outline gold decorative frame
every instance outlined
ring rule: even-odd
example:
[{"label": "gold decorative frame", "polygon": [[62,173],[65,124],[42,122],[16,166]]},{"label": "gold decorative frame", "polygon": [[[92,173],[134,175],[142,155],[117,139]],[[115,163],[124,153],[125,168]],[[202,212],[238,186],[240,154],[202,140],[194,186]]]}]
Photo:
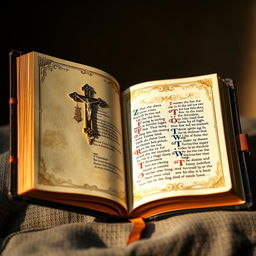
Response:
[{"label": "gold decorative frame", "polygon": [[[212,80],[210,79],[206,79],[204,80],[199,80],[191,83],[183,83],[167,84],[150,86],[132,91],[131,91],[130,95],[130,99],[131,101],[135,100],[140,96],[149,92],[155,91],[158,92],[169,92],[173,91],[177,88],[184,90],[195,88],[199,90],[204,89],[209,101],[212,101]],[[188,93],[184,95],[177,95],[163,96],[165,97],[159,96],[153,97],[149,99],[145,100],[143,99],[138,102],[140,103],[150,104],[153,103],[160,103],[164,101],[170,101],[170,100],[174,101],[187,99],[196,98],[197,95],[194,93]]]},{"label": "gold decorative frame", "polygon": [[[213,87],[213,79],[204,79],[186,83],[179,83],[169,84],[155,85],[142,88],[134,90],[125,96],[125,100],[127,104],[132,104],[133,101],[136,101],[141,104],[145,104],[160,103],[167,101],[174,101],[199,98],[199,94],[195,92],[186,92],[186,90],[193,88],[204,91],[208,99],[211,103],[212,107],[214,122],[214,126],[216,134],[216,140],[218,151],[219,160],[216,164],[215,176],[210,177],[206,180],[199,182],[193,182],[192,184],[186,185],[183,183],[170,183],[166,185],[166,187],[161,189],[152,187],[146,190],[138,189],[135,187],[133,188],[134,194],[134,201],[139,200],[151,195],[173,191],[184,190],[199,190],[204,189],[224,187],[225,183],[223,168],[220,152],[220,145],[217,127],[216,115],[215,111],[213,93],[212,87]],[[151,92],[173,92],[177,88],[184,90],[185,94],[176,94],[161,96],[152,96],[151,98],[143,99],[139,98],[145,94],[150,94],[155,95]]]}]

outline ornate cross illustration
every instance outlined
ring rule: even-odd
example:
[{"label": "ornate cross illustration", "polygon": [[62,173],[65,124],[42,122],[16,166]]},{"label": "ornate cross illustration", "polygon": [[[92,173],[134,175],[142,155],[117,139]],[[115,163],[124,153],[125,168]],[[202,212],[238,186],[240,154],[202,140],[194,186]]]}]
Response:
[{"label": "ornate cross illustration", "polygon": [[[106,102],[99,98],[98,99],[94,98],[93,97],[93,96],[95,92],[93,88],[87,84],[86,84],[82,86],[82,91],[84,91],[84,95],[81,95],[76,92],[70,93],[69,96],[71,99],[78,103],[84,103],[85,109],[85,114],[84,123],[85,121],[84,133],[86,134],[89,144],[93,144],[92,143],[96,135],[96,133],[94,127],[94,120],[93,120],[95,113],[95,107],[99,106],[100,107],[105,107],[107,106]],[[81,115],[81,110],[82,109],[77,106],[76,107],[74,119],[78,122],[82,120]]]}]

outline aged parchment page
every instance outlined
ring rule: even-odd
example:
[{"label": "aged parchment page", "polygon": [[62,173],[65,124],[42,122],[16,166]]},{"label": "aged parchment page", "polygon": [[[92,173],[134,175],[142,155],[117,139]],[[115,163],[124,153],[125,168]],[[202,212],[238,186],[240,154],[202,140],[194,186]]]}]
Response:
[{"label": "aged parchment page", "polygon": [[[126,208],[125,189],[125,182],[122,137],[120,98],[119,85],[115,79],[101,70],[52,57],[34,52],[35,56],[35,77],[36,77],[35,88],[35,185],[37,189],[42,189],[48,191],[53,191],[75,193],[97,196],[113,200],[121,204]],[[81,88],[84,84],[89,84],[94,90],[94,98],[100,98],[107,103],[107,107],[96,107],[94,125],[97,135],[91,146],[87,139],[83,130],[85,126],[85,103],[73,101],[68,95],[74,92],[83,95],[84,93]],[[78,118],[74,119],[75,114]]]},{"label": "aged parchment page", "polygon": [[129,158],[131,162],[130,167],[131,176],[130,181],[133,192],[133,207],[155,200],[167,197],[189,195],[200,195],[217,193],[229,191],[231,187],[230,169],[227,155],[218,84],[217,74],[181,79],[166,80],[147,82],[133,86],[123,93],[123,97],[128,126],[126,134],[131,144],[125,148],[130,152]]}]

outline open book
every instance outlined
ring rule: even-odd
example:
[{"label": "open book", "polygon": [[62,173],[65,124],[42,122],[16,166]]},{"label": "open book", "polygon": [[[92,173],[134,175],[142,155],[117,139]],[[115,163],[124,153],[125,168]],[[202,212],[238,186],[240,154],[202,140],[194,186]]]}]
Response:
[{"label": "open book", "polygon": [[[173,211],[225,207],[239,207],[247,204],[248,185],[244,158],[239,149],[240,144],[237,139],[239,127],[233,93],[234,89],[231,84],[214,74],[185,78],[145,82],[131,86],[121,93],[118,82],[110,75],[98,69],[53,57],[35,52],[31,52],[20,56],[12,56],[16,64],[12,64],[12,69],[11,106],[12,145],[14,149],[10,159],[12,167],[12,194],[19,198],[31,199],[93,210],[112,215],[148,218]],[[17,139],[17,156],[15,149]]]}]

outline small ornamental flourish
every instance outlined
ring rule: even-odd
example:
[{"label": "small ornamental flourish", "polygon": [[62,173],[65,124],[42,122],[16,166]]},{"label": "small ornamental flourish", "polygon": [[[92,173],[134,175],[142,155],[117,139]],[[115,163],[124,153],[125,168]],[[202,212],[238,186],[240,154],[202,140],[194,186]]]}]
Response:
[{"label": "small ornamental flourish", "polygon": [[80,70],[81,74],[85,75],[84,74],[91,76],[94,74],[91,72],[91,71],[83,69]]},{"label": "small ornamental flourish", "polygon": [[51,72],[58,69],[58,70],[69,71],[69,69],[65,67],[64,67],[60,64],[44,57],[38,57],[38,62],[40,73],[40,79],[42,83],[45,79],[47,75],[47,72]]},{"label": "small ornamental flourish", "polygon": [[[184,90],[195,88],[199,90],[204,90],[210,102],[211,100],[212,102],[212,80],[210,79],[207,79],[203,80],[199,80],[192,83],[184,83],[170,84],[156,85],[143,88],[132,91],[130,96],[131,100],[135,100],[138,97],[144,94],[146,94],[153,91],[153,90],[159,92],[170,92],[178,88]],[[183,96],[180,96],[176,95],[174,99],[171,100],[181,100]],[[196,95],[191,93],[191,97],[193,97]],[[187,98],[188,94],[184,97]]]},{"label": "small ornamental flourish", "polygon": [[87,190],[92,191],[96,191],[104,193],[115,196],[122,200],[125,198],[124,193],[125,192],[119,191],[118,191],[110,187],[108,189],[104,189],[100,188],[96,185],[90,185],[86,183],[82,185],[74,184],[71,179],[66,179],[55,177],[57,176],[52,173],[48,173],[46,165],[44,159],[42,159],[41,162],[39,170],[38,180],[39,184],[50,186],[69,187],[78,188]]},{"label": "small ornamental flourish", "polygon": [[212,87],[213,85],[212,79],[204,79],[202,80],[198,80],[198,82],[208,87]]}]

